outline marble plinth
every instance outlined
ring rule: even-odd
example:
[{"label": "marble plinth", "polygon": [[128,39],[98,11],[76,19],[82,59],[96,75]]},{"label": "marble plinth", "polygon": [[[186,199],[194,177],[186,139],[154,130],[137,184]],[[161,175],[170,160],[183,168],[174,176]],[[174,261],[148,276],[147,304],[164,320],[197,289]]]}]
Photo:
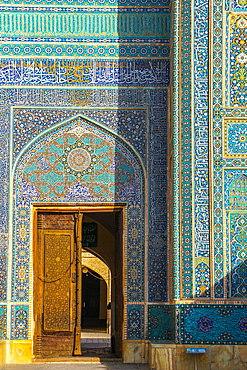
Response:
[{"label": "marble plinth", "polygon": [[[149,366],[150,370],[193,370],[197,367],[197,370],[247,370],[247,346],[227,345],[206,345],[202,346],[196,345],[191,345],[183,346],[185,345],[149,343]],[[203,354],[190,354],[185,352],[187,347],[199,348],[201,347],[206,348],[207,353]]]},{"label": "marble plinth", "polygon": [[146,341],[128,340],[124,340],[122,346],[123,359],[123,363],[146,363],[148,362],[147,353],[147,345]]}]

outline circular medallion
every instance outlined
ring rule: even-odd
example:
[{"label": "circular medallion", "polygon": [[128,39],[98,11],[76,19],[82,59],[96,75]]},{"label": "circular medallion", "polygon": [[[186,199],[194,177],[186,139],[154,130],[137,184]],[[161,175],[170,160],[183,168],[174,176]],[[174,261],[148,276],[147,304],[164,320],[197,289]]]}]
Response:
[{"label": "circular medallion", "polygon": [[83,171],[87,168],[88,168],[91,162],[91,157],[89,153],[84,149],[80,148],[75,148],[77,149],[73,149],[68,155],[67,159],[69,167],[70,167],[75,171],[80,172],[78,171]]},{"label": "circular medallion", "polygon": [[202,331],[206,333],[210,331],[213,327],[213,323],[211,319],[207,317],[202,317],[198,322],[198,328]]},{"label": "circular medallion", "polygon": [[242,134],[242,135],[239,136],[239,141],[243,143],[247,141],[247,135]]},{"label": "circular medallion", "polygon": [[247,317],[242,318],[239,322],[239,325],[238,325],[241,330],[246,333],[247,333]]}]

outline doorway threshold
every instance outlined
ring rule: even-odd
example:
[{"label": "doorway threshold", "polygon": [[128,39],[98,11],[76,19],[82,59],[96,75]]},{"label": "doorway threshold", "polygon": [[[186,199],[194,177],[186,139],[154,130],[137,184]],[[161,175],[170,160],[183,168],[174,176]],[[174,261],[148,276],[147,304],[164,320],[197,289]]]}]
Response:
[{"label": "doorway threshold", "polygon": [[72,357],[65,357],[37,358],[33,359],[32,363],[71,363],[76,362],[87,363],[91,363],[95,364],[105,362],[115,362],[122,363],[122,359],[120,358],[107,358],[95,357],[75,356]]}]

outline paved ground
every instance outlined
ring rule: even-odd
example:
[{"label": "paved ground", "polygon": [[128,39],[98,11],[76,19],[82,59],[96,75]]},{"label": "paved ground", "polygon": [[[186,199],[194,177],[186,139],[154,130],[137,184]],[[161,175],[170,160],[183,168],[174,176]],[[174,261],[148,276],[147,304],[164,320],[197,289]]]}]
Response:
[{"label": "paved ground", "polygon": [[81,335],[81,343],[83,352],[88,348],[96,348],[94,349],[100,348],[110,349],[111,345],[111,338],[110,334],[103,332],[104,333],[96,332],[82,332]]},{"label": "paved ground", "polygon": [[2,370],[148,370],[148,365],[144,364],[131,364],[113,363],[105,362],[103,363],[94,364],[90,363],[55,363],[29,364],[7,365],[3,366]]}]

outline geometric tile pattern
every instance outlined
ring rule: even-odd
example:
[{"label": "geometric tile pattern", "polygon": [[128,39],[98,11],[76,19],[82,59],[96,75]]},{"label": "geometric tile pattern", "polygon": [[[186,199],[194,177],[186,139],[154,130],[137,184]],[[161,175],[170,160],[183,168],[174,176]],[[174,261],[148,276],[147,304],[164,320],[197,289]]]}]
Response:
[{"label": "geometric tile pattern", "polygon": [[[170,26],[169,21],[169,12],[161,7],[155,8],[143,8],[139,11],[133,7],[124,8],[112,7],[95,7],[88,8],[78,7],[70,8],[70,12],[62,4],[58,12],[56,8],[48,6],[44,8],[35,6],[26,7],[22,6],[20,10],[16,12],[16,7],[10,6],[1,6],[0,25],[1,37],[12,37],[17,35],[24,38],[37,40],[40,35],[42,28],[43,38],[48,38],[56,43],[57,38],[63,37],[68,38],[93,39],[123,36],[127,38],[136,35],[136,37],[147,38],[154,37],[156,38],[169,37]],[[35,54],[39,56],[39,50],[35,50]],[[93,56],[93,51],[90,55]]]},{"label": "geometric tile pattern", "polygon": [[150,244],[149,253],[149,302],[162,302],[167,301],[168,296],[167,287],[167,244],[166,235],[158,234],[149,234],[149,246]]},{"label": "geometric tile pattern", "polygon": [[[13,126],[13,155],[15,159],[17,156],[24,147],[33,137],[34,133],[37,135],[46,129],[65,120],[80,114],[92,119],[104,125],[117,132],[120,136],[125,138],[137,151],[145,163],[146,159],[146,140],[145,140],[147,120],[147,114],[146,109],[131,110],[127,109],[90,109],[67,109],[65,110],[57,109],[17,108],[14,109]],[[135,127],[132,126],[134,121]]]},{"label": "geometric tile pattern", "polygon": [[[191,9],[191,6],[179,1],[174,2],[175,15],[174,20],[174,30],[182,29],[181,38],[181,50],[175,48],[174,65],[174,91],[178,100],[181,95],[179,103],[182,108],[177,112],[175,108],[174,152],[177,156],[177,148],[180,143],[180,158],[174,157],[174,189],[180,189],[180,198],[174,192],[174,201],[181,203],[175,205],[174,225],[175,257],[174,265],[176,270],[175,280],[176,298],[198,297],[203,298],[209,297],[222,298],[226,295],[224,282],[228,280],[228,297],[245,298],[241,280],[243,276],[242,269],[245,263],[240,257],[244,247],[240,247],[238,217],[243,217],[243,211],[246,207],[245,185],[240,189],[236,188],[240,182],[245,184],[246,153],[245,142],[245,122],[246,110],[238,110],[231,107],[246,107],[246,66],[245,53],[246,13],[234,12],[234,10],[247,10],[246,2],[235,0],[213,2],[213,48],[209,50],[209,34],[208,1],[200,0],[193,3],[193,21],[190,20],[190,11],[186,14],[186,9]],[[192,67],[193,94],[192,98],[192,115],[186,115],[186,108],[183,103],[189,95],[186,83],[190,81],[189,70],[183,75],[183,69],[188,61]],[[233,254],[228,257],[223,249],[224,231],[234,242]],[[242,211],[234,217],[227,213],[226,225],[224,225],[223,211],[229,209]],[[209,204],[214,204],[213,214],[213,225],[210,230],[209,217]],[[186,50],[189,44],[188,38],[192,31],[193,43],[192,49]],[[222,17],[223,5],[226,11],[232,11],[231,15],[226,15],[226,23]],[[214,265],[212,270],[215,274],[211,282],[210,267],[211,260]],[[194,220],[187,223],[191,206]],[[187,126],[186,117],[192,123],[193,127]],[[212,66],[212,79],[207,78],[211,75],[208,66]],[[187,160],[188,151],[192,153],[192,159]],[[227,109],[223,105],[223,95],[226,99]],[[176,71],[180,59],[183,64]],[[189,196],[192,192],[193,198],[191,204]],[[193,136],[186,137],[188,130]],[[179,250],[179,235],[182,249]],[[227,248],[232,244],[227,239]],[[210,252],[210,231],[212,247]],[[226,79],[222,79],[226,70]],[[187,190],[187,179],[190,185]],[[191,165],[194,173],[190,173]],[[179,285],[181,276],[183,282]],[[193,139],[193,146],[189,141]],[[208,82],[213,82],[211,87]],[[190,63],[191,57],[194,63]],[[182,266],[182,272],[178,270]],[[227,270],[227,276],[223,275]],[[178,292],[181,286],[182,292]],[[211,286],[214,291],[210,291]],[[175,131],[179,128],[180,132]]]},{"label": "geometric tile pattern", "polygon": [[[0,90],[0,103],[7,108],[12,105],[20,106],[14,109],[13,118],[13,144],[15,148],[13,155],[14,161],[23,149],[32,139],[34,134],[39,136],[45,130],[63,121],[68,120],[77,115],[88,118],[92,122],[97,121],[102,127],[107,127],[121,137],[128,141],[139,154],[145,166],[147,157],[147,149],[146,134],[148,125],[153,126],[153,135],[159,136],[162,144],[160,155],[166,152],[166,127],[167,117],[166,110],[168,98],[166,90],[157,90],[153,89],[141,91],[137,89],[128,90],[124,89],[119,91],[115,90],[63,90],[59,90],[39,89],[19,89]],[[13,274],[15,291],[13,291],[15,301],[19,300],[28,303],[28,289],[29,272],[27,267],[29,263],[29,245],[26,241],[29,237],[29,230],[22,227],[22,221],[18,230],[19,243],[15,245]],[[150,199],[150,206],[154,215],[155,206],[159,201],[159,206],[164,205],[153,219],[151,227],[158,226],[160,221],[160,241],[159,264],[163,258],[166,262],[166,237],[163,228],[166,224],[165,201],[166,174],[165,163],[159,161],[156,147],[150,146],[149,153],[150,157],[157,158],[153,162],[152,171],[156,171],[157,165],[162,167],[165,171],[160,174],[160,179],[157,183],[153,182],[152,188],[157,194],[156,200]],[[138,284],[138,289],[129,283],[128,300],[132,302],[141,299],[143,293],[139,287],[144,285],[140,282],[143,278],[143,273],[137,269],[136,262],[132,259],[131,254],[137,256],[138,265],[143,258],[142,252],[139,256],[133,248],[129,250],[130,255],[129,262],[133,267],[130,271],[129,278]],[[167,297],[166,263],[162,261],[163,280],[151,267],[150,274],[150,280],[153,298]],[[21,199],[15,211],[17,216],[16,221],[23,220],[25,225],[29,225],[29,201]],[[5,175],[2,178],[4,190],[8,188],[8,150],[2,162]],[[7,225],[6,213],[8,212],[8,202],[4,202],[0,208],[1,220]],[[6,124],[10,119],[9,115],[5,113],[2,120],[3,133],[6,131]],[[135,223],[136,211],[132,212],[130,203],[129,213],[131,222]],[[27,189],[24,185],[24,191],[31,191],[30,185]],[[33,105],[41,108],[29,108]],[[143,336],[141,329],[138,335]],[[60,106],[67,108],[65,109],[57,108]],[[152,265],[152,258],[150,254],[150,262]],[[38,163],[45,166],[45,162]],[[31,176],[30,172],[24,176]],[[150,244],[153,251],[154,244]],[[18,277],[19,283],[15,285]],[[12,338],[16,337],[13,332]],[[132,234],[135,238],[136,232]]]},{"label": "geometric tile pattern", "polygon": [[3,233],[1,234],[0,235],[0,301],[2,302],[6,301],[7,297],[7,267],[8,269],[7,263],[8,259],[7,258],[8,235]]},{"label": "geometric tile pattern", "polygon": [[[82,202],[98,203],[113,202],[127,202],[132,211],[127,227],[128,239],[127,253],[128,257],[128,301],[143,301],[143,217],[143,175],[138,161],[124,143],[114,135],[82,118],[78,117],[70,120],[64,124],[49,130],[38,138],[22,155],[16,166],[14,187],[15,191],[14,238],[14,255],[13,270],[14,274],[12,299],[19,301],[26,301],[29,293],[28,277],[29,273],[30,225],[29,215],[30,203],[35,202],[61,202],[65,203]],[[84,160],[81,165],[80,159],[83,155]],[[137,211],[134,217],[134,206]]]},{"label": "geometric tile pattern", "polygon": [[127,340],[128,339],[132,340],[139,339],[144,339],[144,309],[143,305],[128,305],[127,316],[128,314]]},{"label": "geometric tile pattern", "polygon": [[[88,58],[93,55],[96,58],[102,59],[103,58],[115,58],[119,56],[124,57],[131,57],[135,59],[142,57],[149,58],[150,55],[160,58],[169,57],[170,50],[169,45],[160,44],[156,44],[154,39],[154,45],[141,44],[137,44],[135,38],[132,42],[132,47],[126,46],[118,43],[125,42],[126,44],[126,39],[119,39],[117,38],[109,40],[109,44],[105,45],[103,41],[98,45],[97,40],[91,39],[88,40],[84,39],[83,45],[80,38],[72,39],[70,47],[66,42],[66,38],[58,45],[51,42],[49,38],[44,40],[45,44],[36,43],[32,44],[33,39],[27,46],[26,44],[18,46],[15,45],[16,37],[11,37],[12,42],[4,43],[0,44],[0,55],[4,56],[13,55],[25,56],[30,57],[36,55],[38,51],[41,58],[42,57],[51,56],[55,54],[61,57],[70,57],[72,56],[78,58]],[[77,45],[74,44],[75,41],[79,41]],[[165,37],[164,42],[169,42]]]},{"label": "geometric tile pattern", "polygon": [[247,102],[247,47],[246,43],[247,31],[247,19],[246,14],[240,14],[232,13],[229,19],[230,25],[230,105],[235,107],[238,106],[245,106],[246,108]]},{"label": "geometric tile pattern", "polygon": [[184,305],[180,306],[180,333],[181,337],[180,342],[182,344],[246,344],[247,326],[247,306],[241,305],[197,305]]},{"label": "geometric tile pattern", "polygon": [[174,325],[174,322],[172,321],[173,317],[172,308],[171,306],[165,306],[157,305],[155,306],[149,305],[148,310],[148,339],[151,340],[171,340],[171,330]]},{"label": "geometric tile pattern", "polygon": [[219,2],[215,2],[213,19],[212,54],[210,57],[210,64],[213,57],[212,72],[214,77],[212,80],[211,90],[212,118],[212,137],[210,145],[211,151],[210,169],[213,175],[211,179],[213,192],[212,193],[214,209],[212,212],[213,216],[213,226],[211,230],[211,240],[213,240],[214,250],[214,254],[212,257],[214,274],[213,278],[214,284],[214,297],[219,299],[224,297],[224,264],[223,241],[223,213],[222,164],[222,138],[223,134],[222,129],[222,116],[224,115],[222,109],[223,95],[228,89],[228,84],[224,90],[222,86],[223,64],[222,48],[218,46],[223,44],[222,34],[223,27],[227,27],[218,16],[220,11],[222,15],[223,4],[221,0]]},{"label": "geometric tile pattern", "polygon": [[131,86],[135,87],[140,86],[147,86],[168,87],[169,83],[169,60],[135,60],[131,61],[127,60],[114,61],[100,60],[87,60],[83,61],[79,60],[67,59],[63,60],[59,59],[41,59],[36,62],[29,60],[24,62],[20,59],[11,60],[2,58],[0,68],[0,83],[9,86],[19,86],[24,84],[26,86],[61,86],[65,87],[72,86],[121,86],[126,87]]},{"label": "geometric tile pattern", "polygon": [[167,207],[167,196],[164,189],[167,189],[167,143],[167,125],[160,125],[160,119],[157,117],[162,117],[162,122],[167,122],[167,107],[162,111],[153,112],[154,121],[150,128],[149,137],[149,150],[150,156],[149,165],[149,169],[152,174],[149,181],[149,302],[158,302],[167,301],[167,235],[165,231],[167,230],[167,215],[166,211]]},{"label": "geometric tile pattern", "polygon": [[[125,202],[127,206],[127,284],[126,309],[127,319],[125,336],[132,339],[144,339],[144,297],[149,296],[150,301],[159,303],[168,300],[167,267],[167,161],[168,88],[170,83],[170,0],[135,0],[131,4],[126,0],[96,0],[93,5],[89,0],[39,0],[35,3],[31,0],[17,0],[17,4],[11,0],[1,7],[1,25],[5,24],[0,37],[0,53],[2,57],[0,65],[0,106],[1,149],[1,174],[0,191],[1,195],[0,212],[1,232],[7,235],[9,206],[8,202],[9,172],[9,157],[14,170],[13,193],[10,198],[13,214],[13,251],[11,299],[15,302],[8,312],[8,320],[11,318],[10,339],[26,339],[33,319],[27,314],[31,304],[30,297],[30,207],[32,202]],[[3,296],[6,300],[6,274],[4,269],[3,275]],[[83,156],[87,165],[78,164],[77,159]],[[144,242],[148,244],[148,252],[145,256]],[[144,271],[144,260],[148,266],[149,271]],[[41,29],[36,28],[42,17]],[[16,4],[21,5],[21,9],[16,10]],[[46,3],[45,11],[40,5]],[[149,231],[149,239],[144,237]],[[149,292],[144,291],[148,285]]]},{"label": "geometric tile pattern", "polygon": [[17,305],[11,307],[11,329],[12,327],[11,335],[11,339],[28,339],[28,334],[29,316],[29,312],[28,314],[29,307],[26,305]]},{"label": "geometric tile pattern", "polygon": [[7,307],[5,306],[0,306],[0,340],[5,340],[7,336]]},{"label": "geometric tile pattern", "polygon": [[245,226],[246,212],[247,206],[246,202],[247,186],[247,173],[245,169],[237,169],[233,168],[224,170],[224,206],[226,210],[226,223],[225,227],[226,237],[226,249],[227,247],[225,258],[226,258],[227,284],[227,296],[233,298],[233,297],[242,299],[247,298],[245,275],[246,275],[246,263]]},{"label": "geometric tile pattern", "polygon": [[193,295],[193,289],[191,277],[192,271],[191,239],[192,237],[192,201],[190,189],[191,187],[191,134],[191,122],[190,118],[191,114],[191,77],[190,73],[191,59],[190,51],[191,37],[191,16],[190,12],[191,4],[191,0],[187,0],[180,3],[182,7],[181,13],[182,19],[181,21],[183,30],[182,35],[183,48],[180,57],[183,61],[182,66],[182,87],[183,92],[181,100],[182,107],[181,112],[181,116],[179,125],[181,132],[182,145],[183,149],[180,154],[180,159],[183,164],[183,171],[181,171],[181,178],[180,180],[183,185],[181,189],[181,195],[180,206],[183,211],[181,221],[180,219],[181,229],[182,247],[181,254],[181,265],[183,270],[183,274],[181,277],[182,289],[181,296],[185,298],[191,298]]},{"label": "geometric tile pattern", "polygon": [[[6,111],[6,107],[2,107],[0,114],[0,133],[1,131],[0,140],[0,186],[0,208],[2,211],[2,216],[0,219],[0,233],[6,233],[8,226],[8,200],[9,202],[8,195],[8,188],[6,180],[8,179],[9,173],[8,156],[9,158],[9,128],[7,122],[9,118],[9,114],[8,109]],[[1,103],[2,106],[2,100]]]},{"label": "geometric tile pattern", "polygon": [[[244,179],[246,163],[245,128],[245,119],[246,113],[245,109],[238,110],[238,107],[246,108],[246,63],[245,59],[246,49],[245,41],[246,27],[246,13],[236,12],[241,9],[246,11],[246,5],[243,1],[233,0],[222,5],[222,1],[215,3],[213,14],[213,41],[211,61],[213,70],[212,89],[213,133],[212,140],[212,159],[211,164],[212,174],[212,193],[214,208],[212,212],[213,216],[212,238],[214,247],[214,298],[232,297],[245,298],[241,289],[240,266],[244,267],[237,256],[242,249],[241,244],[235,238],[238,234],[237,216],[233,216],[227,210],[236,210],[243,211],[246,207],[244,198],[240,194],[244,189],[240,190],[238,187],[240,183],[245,183]],[[224,6],[226,11],[230,11],[226,16],[226,22],[219,18]],[[227,253],[224,252],[224,232],[227,236],[226,241]],[[227,216],[225,224],[223,224],[225,211]],[[229,254],[228,251],[232,251],[234,255]],[[224,277],[224,271],[228,273]],[[227,280],[227,286],[223,282]]]},{"label": "geometric tile pattern", "polygon": [[240,170],[234,169],[226,169],[224,172],[225,195],[224,200],[225,209],[232,210],[247,210],[247,203],[246,199],[247,191],[247,171],[244,169]]},{"label": "geometric tile pattern", "polygon": [[[47,5],[47,4],[52,5],[52,4],[57,5],[69,5],[76,6],[74,5],[87,6],[91,6],[93,1],[89,0],[50,0],[47,2],[43,0],[38,0],[35,2],[32,0],[25,0],[27,1],[19,0],[15,1],[11,0],[10,1],[6,1],[6,3],[11,4],[26,4],[35,5],[39,4],[40,5],[44,4]],[[167,6],[167,8],[170,4],[170,0],[135,0],[134,5],[137,6]],[[103,6],[108,6],[112,7],[121,5],[122,6],[130,5],[128,0],[95,0],[93,3],[94,7],[105,5]]]},{"label": "geometric tile pattern", "polygon": [[195,270],[195,293],[196,297],[204,298],[210,296],[210,279],[209,262],[209,258],[195,258],[196,263]]},{"label": "geometric tile pattern", "polygon": [[194,230],[194,256],[195,274],[196,278],[194,292],[195,297],[210,297],[209,267],[208,260],[209,254],[209,203],[208,199],[209,195],[208,160],[208,67],[208,47],[209,43],[208,36],[208,10],[209,2],[204,0],[197,0],[195,3],[194,15],[195,13],[194,24],[194,72],[194,127],[193,129],[194,151],[193,155],[194,159],[194,172],[193,176],[194,186],[193,192],[194,204],[194,225],[192,226]]},{"label": "geometric tile pattern", "polygon": [[[107,58],[109,61],[121,57],[136,59],[142,59],[145,55],[147,59],[168,58],[170,50],[169,45],[170,23],[169,0],[154,0],[150,2],[145,0],[135,1],[133,5],[124,8],[125,2],[116,0],[91,2],[86,0],[70,1],[50,0],[43,9],[42,6],[43,0],[38,1],[38,6],[27,0],[18,11],[8,2],[7,6],[1,5],[1,23],[6,25],[1,31],[0,55],[4,56],[23,57],[53,58],[54,55],[60,58],[72,58],[66,72],[63,66],[59,65],[60,61],[45,73],[38,73],[37,79],[32,81],[40,81],[43,85],[52,80],[52,69],[57,67],[56,79],[65,82],[66,76],[73,74],[75,58],[81,58],[89,60]],[[15,80],[27,84],[28,78],[31,74],[32,67],[38,72],[40,64],[38,60],[30,66],[27,59],[21,63],[21,69],[10,68],[9,72],[15,74]],[[8,79],[3,68],[4,79],[6,84]],[[59,11],[51,5],[54,4],[59,5]],[[140,10],[136,4],[145,5]],[[83,71],[77,65],[76,69],[81,71],[77,76]],[[84,76],[86,80],[90,76]],[[131,83],[133,77],[128,80]],[[114,75],[119,72],[115,70]],[[62,80],[57,77],[62,76]]]},{"label": "geometric tile pattern", "polygon": [[232,0],[230,1],[231,3],[231,9],[234,10],[245,10],[246,12],[247,8],[247,4],[245,0]]},{"label": "geometric tile pattern", "polygon": [[231,278],[230,281],[230,296],[233,298],[247,298],[247,212],[238,213],[230,213],[229,218],[230,237],[229,244],[229,250],[231,258],[230,263]]},{"label": "geometric tile pattern", "polygon": [[[180,239],[181,241],[180,232],[181,225],[180,208],[180,133],[180,102],[179,97],[181,96],[180,85],[181,78],[179,61],[180,59],[180,50],[181,52],[179,41],[181,40],[181,36],[180,2],[175,0],[174,2],[173,27],[173,61],[174,59],[173,68],[173,101],[171,105],[173,112],[173,119],[170,121],[173,126],[173,136],[172,140],[173,152],[173,172],[172,176],[173,186],[173,205],[170,207],[173,211],[173,250],[174,255],[173,268],[173,275],[174,279],[173,284],[173,292],[175,300],[180,298],[180,281],[181,283],[180,274],[180,265],[181,261],[180,254]],[[188,31],[187,34],[191,34]]]},{"label": "geometric tile pattern", "polygon": [[236,158],[234,157],[247,158],[247,121],[243,119],[225,119],[224,122],[225,123],[224,128],[225,135],[224,136],[224,157],[229,158]]}]

